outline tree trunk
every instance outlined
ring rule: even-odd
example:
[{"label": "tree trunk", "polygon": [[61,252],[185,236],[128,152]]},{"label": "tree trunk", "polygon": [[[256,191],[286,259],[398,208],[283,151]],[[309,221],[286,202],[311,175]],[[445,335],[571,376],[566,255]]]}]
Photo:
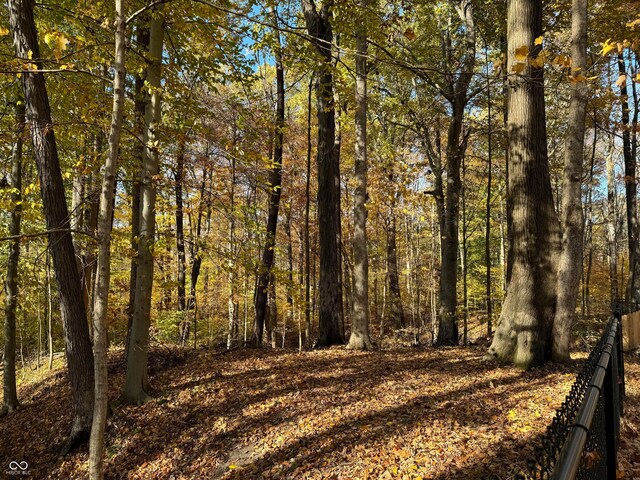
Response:
[{"label": "tree trunk", "polygon": [[320,64],[317,68],[316,75],[317,79],[316,86],[318,126],[318,147],[317,158],[318,184],[317,205],[320,251],[319,302],[319,334],[316,346],[327,346],[344,343],[340,332],[342,292],[340,286],[340,261],[337,226],[339,219],[339,187],[336,183],[337,163],[338,159],[335,153],[335,107],[334,102],[331,45],[333,39],[331,23],[333,0],[326,0],[319,11],[312,0],[303,0],[302,4],[308,32],[320,58]]},{"label": "tree trunk", "polygon": [[181,136],[176,159],[177,163],[175,173],[175,188],[176,210],[175,214],[176,228],[176,246],[178,262],[178,283],[177,287],[178,305],[178,311],[183,312],[186,307],[186,260],[184,239],[183,192],[184,163],[185,147],[186,139]]},{"label": "tree trunk", "polygon": [[311,281],[310,270],[311,263],[310,259],[311,255],[310,244],[310,199],[311,167],[311,153],[312,149],[311,140],[311,107],[312,91],[314,79],[312,75],[309,82],[307,105],[307,143],[305,197],[305,229],[304,231],[305,265],[305,345],[306,349],[311,346],[311,300],[310,291]]},{"label": "tree trunk", "polygon": [[288,204],[285,227],[287,236],[288,281],[286,288],[287,313],[283,321],[282,340],[282,348],[285,348],[285,339],[288,320],[292,325],[294,317],[294,277],[292,231],[292,211],[291,198]]},{"label": "tree trunk", "polygon": [[[17,397],[15,356],[16,348],[16,315],[18,295],[18,269],[20,253],[20,241],[18,237],[10,241],[5,284],[6,297],[5,304],[5,331],[3,365],[3,405],[0,416],[13,412],[19,405]],[[12,167],[9,186],[13,191],[11,195],[12,209],[10,218],[9,233],[12,237],[20,235],[22,214],[22,152],[25,121],[25,108],[21,98],[16,103],[15,107],[16,135],[12,153]]]},{"label": "tree trunk", "polygon": [[617,234],[618,230],[617,203],[617,191],[615,181],[615,157],[614,155],[615,149],[612,141],[606,160],[607,188],[606,219],[607,229],[607,237],[609,261],[610,293],[610,301],[612,305],[619,300],[618,271],[618,252],[617,245],[618,241]]},{"label": "tree trunk", "polygon": [[461,258],[461,270],[463,282],[463,345],[467,346],[468,338],[468,243],[467,228],[466,193],[466,188],[464,187],[464,183],[466,175],[466,166],[465,157],[462,158],[462,184],[463,184],[461,192],[462,200],[462,227]]},{"label": "tree trunk", "polygon": [[[235,241],[235,193],[236,171],[236,161],[235,156],[231,159],[231,175],[229,217],[229,223],[228,260],[228,270],[227,274],[228,278],[228,326],[227,349],[231,349],[234,341],[234,326],[237,330],[237,311],[235,297],[235,252],[236,248]],[[235,134],[234,136],[234,144],[235,142]]]},{"label": "tree trunk", "polygon": [[[138,260],[137,256],[140,231],[140,174],[142,165],[144,161],[144,144],[146,96],[143,90],[146,79],[146,71],[135,76],[134,105],[134,129],[136,137],[132,150],[133,164],[131,176],[132,180],[131,227],[131,249],[133,253],[130,264],[129,291],[129,298],[127,312],[127,334],[125,344],[125,348],[128,356],[132,323],[136,304],[136,281]],[[137,29],[137,36],[136,41],[140,49],[147,50],[149,45],[149,39],[148,18],[141,19]]]},{"label": "tree trunk", "polygon": [[140,231],[138,249],[138,261],[136,275],[135,305],[129,349],[126,377],[123,398],[127,403],[140,404],[146,400],[148,388],[147,365],[151,302],[153,282],[153,245],[155,237],[155,209],[156,195],[155,178],[158,173],[158,151],[155,145],[161,109],[161,72],[164,30],[164,17],[157,11],[151,16],[149,48],[150,62],[147,69],[147,81],[151,90],[145,111],[145,120],[146,128],[144,138],[144,162],[141,174],[140,213]]},{"label": "tree trunk", "polygon": [[487,337],[492,336],[492,293],[491,270],[491,250],[490,246],[491,238],[491,207],[492,185],[492,133],[491,84],[489,80],[489,70],[488,49],[485,44],[485,55],[487,67],[487,102],[488,124],[487,141],[488,145],[487,176],[487,190],[485,220],[485,266],[486,270],[485,291],[485,300],[487,312]]},{"label": "tree trunk", "polygon": [[457,80],[449,82],[445,89],[446,97],[451,105],[452,114],[448,130],[446,156],[447,187],[444,193],[444,220],[441,224],[441,265],[439,325],[436,345],[458,345],[458,327],[456,315],[457,300],[458,244],[459,201],[461,188],[460,167],[466,151],[466,134],[463,130],[464,112],[468,101],[467,90],[472,77],[475,64],[476,44],[475,27],[472,4],[469,0],[460,0],[456,6],[456,10],[465,30],[465,54],[460,63]]},{"label": "tree trunk", "polygon": [[[57,231],[49,234],[49,242],[58,288],[61,312],[65,334],[65,343],[73,403],[73,422],[70,436],[63,450],[63,454],[68,452],[87,439],[91,428],[94,395],[93,360],[88,325],[72,238],[69,228],[69,215],[59,161],[48,95],[43,74],[36,70],[25,70],[22,75],[27,120],[30,124],[33,146],[33,154],[38,168],[43,206],[47,229]],[[21,58],[33,58],[41,69],[40,53],[34,15],[34,0],[10,0],[8,4],[10,12],[10,22],[16,54]]]},{"label": "tree trunk", "polygon": [[[389,217],[387,223],[387,244],[386,248],[387,252],[387,273],[389,285],[389,302],[390,316],[394,324],[394,327],[399,329],[404,328],[406,324],[400,289],[398,270],[396,235],[397,231],[396,226],[396,217],[395,210],[396,194],[394,193]],[[393,183],[393,177],[391,174],[390,178]]]},{"label": "tree trunk", "polygon": [[[350,336],[347,348],[357,350],[373,350],[373,345],[369,332],[368,263],[368,252],[366,227],[367,215],[366,205],[367,195],[367,90],[367,36],[365,22],[362,21],[356,33],[356,83],[355,102],[356,106],[355,119],[355,174],[357,183],[354,196],[354,222],[353,245],[354,266],[353,273],[353,316]],[[368,0],[360,0],[360,7],[366,11]]]},{"label": "tree trunk", "polygon": [[[571,84],[571,97],[569,109],[568,130],[566,141],[561,218],[562,232],[562,249],[559,259],[557,278],[557,302],[552,334],[552,360],[566,363],[570,358],[569,346],[571,329],[574,319],[579,288],[580,275],[583,259],[583,235],[584,221],[582,205],[582,185],[585,124],[587,100],[587,86],[585,81],[576,81]],[[573,0],[572,9],[572,33],[571,38],[572,60],[572,74],[576,77],[584,74],[586,67],[587,21],[587,0]]]},{"label": "tree trunk", "polygon": [[115,47],[115,74],[113,82],[113,104],[108,153],[105,163],[100,199],[100,206],[98,224],[98,246],[97,271],[94,292],[93,318],[94,330],[95,401],[90,443],[89,470],[90,479],[97,480],[104,478],[104,435],[108,406],[107,338],[107,315],[110,279],[110,245],[115,192],[115,178],[122,125],[125,91],[125,31],[126,27],[123,4],[123,0],[115,0],[116,20]]},{"label": "tree trunk", "polygon": [[49,356],[48,365],[48,369],[51,370],[53,366],[53,331],[52,327],[53,315],[53,301],[51,283],[51,265],[50,252],[46,252],[46,263],[45,267],[46,273],[47,302],[47,311],[48,333],[48,352]]},{"label": "tree trunk", "polygon": [[284,74],[279,33],[277,29],[277,12],[274,10],[276,33],[278,44],[275,50],[276,66],[276,94],[277,100],[274,157],[269,180],[269,208],[266,232],[266,237],[255,295],[255,310],[256,314],[254,326],[254,340],[255,346],[261,346],[266,313],[269,286],[274,260],[276,234],[281,193],[283,149],[283,144],[285,120],[285,105]]},{"label": "tree trunk", "polygon": [[[509,134],[509,194],[512,200],[514,261],[512,275],[496,332],[487,355],[526,369],[543,363],[550,355],[550,338],[556,302],[556,269],[559,252],[559,225],[554,208],[547,153],[544,98],[543,70],[526,63],[520,75],[512,75],[510,81],[508,130]],[[508,69],[514,68],[518,61],[515,57],[516,49],[526,45],[534,58],[542,48],[533,42],[542,35],[542,0],[510,0],[508,11]]]},{"label": "tree trunk", "polygon": [[[640,228],[638,224],[637,199],[636,158],[632,147],[627,82],[626,76],[620,86],[620,93],[622,112],[621,118],[622,122],[623,153],[625,168],[626,201],[629,256],[629,277],[626,295],[627,311],[632,312],[640,309]],[[618,64],[620,76],[626,75],[626,68],[623,53],[618,53]]]}]

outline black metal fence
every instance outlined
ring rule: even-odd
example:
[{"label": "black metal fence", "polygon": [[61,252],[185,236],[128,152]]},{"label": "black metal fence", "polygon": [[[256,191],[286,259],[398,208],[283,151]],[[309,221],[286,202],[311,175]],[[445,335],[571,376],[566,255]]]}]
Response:
[{"label": "black metal fence", "polygon": [[569,480],[578,479],[583,480],[615,480],[617,472],[617,455],[620,431],[620,418],[623,413],[623,404],[625,392],[620,314],[614,314],[601,338],[590,354],[583,368],[536,449],[534,458],[529,461],[527,472],[516,476],[518,480],[540,479]]}]

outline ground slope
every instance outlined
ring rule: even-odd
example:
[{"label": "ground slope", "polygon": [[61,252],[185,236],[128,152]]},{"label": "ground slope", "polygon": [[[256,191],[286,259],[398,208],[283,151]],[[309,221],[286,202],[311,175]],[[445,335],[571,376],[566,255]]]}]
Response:
[{"label": "ground slope", "polygon": [[[151,355],[150,378],[158,391],[154,400],[141,407],[117,407],[107,423],[107,479],[231,479],[276,478],[355,479],[359,478],[448,479],[508,479],[524,466],[535,444],[569,389],[577,367],[550,365],[527,373],[481,360],[485,350],[478,348],[400,350],[378,353],[354,353],[336,349],[304,353],[263,350],[239,350],[224,355],[210,350],[183,353],[158,350]],[[69,428],[69,387],[61,370],[38,383],[21,387],[22,409],[0,421],[0,457],[6,466],[10,460],[27,461],[32,478],[77,479],[86,478],[86,449],[59,461],[55,454]],[[638,357],[627,363],[629,403],[623,429],[627,438],[622,442],[626,478],[640,477],[638,438]],[[115,355],[111,363],[112,398],[115,402],[123,381],[124,365]]]}]

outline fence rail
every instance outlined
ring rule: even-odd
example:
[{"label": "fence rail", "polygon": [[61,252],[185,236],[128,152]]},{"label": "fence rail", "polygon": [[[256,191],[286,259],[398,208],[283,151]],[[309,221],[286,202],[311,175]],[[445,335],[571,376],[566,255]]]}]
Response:
[{"label": "fence rail", "polygon": [[529,461],[527,472],[516,476],[518,480],[540,479],[559,480],[588,479],[601,480],[615,480],[617,472],[617,455],[620,431],[620,418],[623,413],[623,407],[625,392],[622,341],[620,315],[615,313],[598,343],[591,352],[583,368],[536,449],[534,458]]}]

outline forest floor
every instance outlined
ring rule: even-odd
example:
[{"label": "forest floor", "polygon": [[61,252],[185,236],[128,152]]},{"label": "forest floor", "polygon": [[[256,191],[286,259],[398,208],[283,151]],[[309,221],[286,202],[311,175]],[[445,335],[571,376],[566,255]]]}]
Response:
[{"label": "forest floor", "polygon": [[[223,354],[207,349],[186,351],[157,349],[150,354],[150,380],[157,389],[153,400],[140,407],[117,406],[108,421],[106,472],[107,479],[351,479],[511,479],[524,465],[570,387],[580,362],[567,366],[549,365],[526,372],[482,360],[485,350],[478,347],[439,349],[409,349],[356,354],[340,348],[302,353],[278,350],[238,350]],[[70,426],[69,389],[64,370],[58,369],[18,388],[23,407],[0,422],[0,459],[3,468],[11,461],[27,461],[31,478],[86,479],[87,447],[61,460],[56,456]],[[626,479],[640,479],[640,357],[627,356],[626,368],[628,397],[620,456]],[[115,403],[123,383],[125,366],[120,353],[114,352],[110,360],[111,398]]]}]

